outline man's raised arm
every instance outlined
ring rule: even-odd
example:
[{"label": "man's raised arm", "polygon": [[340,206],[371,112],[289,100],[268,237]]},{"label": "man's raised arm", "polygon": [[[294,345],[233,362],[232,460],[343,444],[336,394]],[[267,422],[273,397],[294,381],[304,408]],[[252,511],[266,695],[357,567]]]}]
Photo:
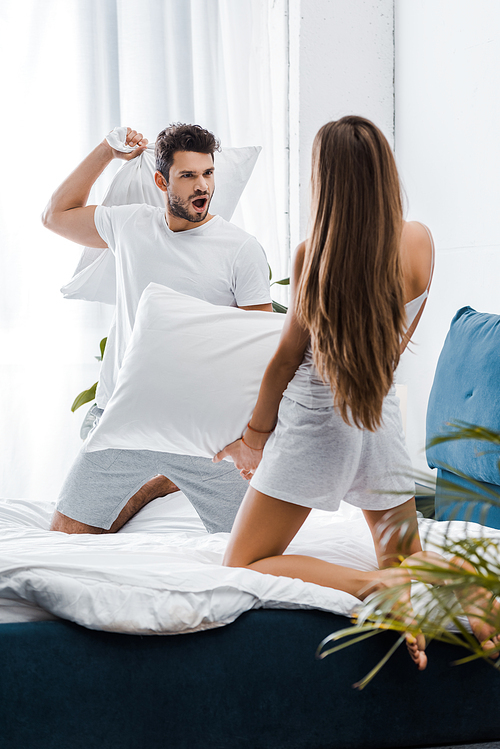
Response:
[{"label": "man's raised arm", "polygon": [[127,127],[126,146],[139,146],[130,153],[123,153],[112,148],[105,139],[95,148],[54,192],[42,215],[42,221],[45,227],[81,245],[99,248],[103,248],[107,246],[97,231],[94,220],[95,205],[86,205],[92,186],[109,163],[115,158],[129,160],[136,157],[145,150],[148,142],[142,135]]}]

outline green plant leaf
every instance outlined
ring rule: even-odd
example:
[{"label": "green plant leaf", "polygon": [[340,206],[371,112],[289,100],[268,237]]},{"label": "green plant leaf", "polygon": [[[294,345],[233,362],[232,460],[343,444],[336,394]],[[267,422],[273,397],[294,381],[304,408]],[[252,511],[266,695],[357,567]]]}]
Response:
[{"label": "green plant leaf", "polygon": [[[325,638],[318,647],[316,653],[316,658],[320,660],[351,645],[380,633],[380,628],[376,625],[364,623],[363,625],[355,625],[352,627],[343,629],[336,633]],[[348,636],[353,636],[353,639],[324,651],[323,647],[328,643]]]},{"label": "green plant leaf", "polygon": [[[411,566],[412,579],[420,584],[410,590],[414,619],[410,625],[397,615],[397,605],[409,583],[387,588],[370,597],[358,612],[356,625],[336,632],[323,640],[318,649],[317,657],[325,657],[370,636],[374,628],[393,630],[401,635],[396,644],[368,675],[355,685],[359,689],[364,688],[378,672],[395,649],[404,639],[404,631],[422,631],[428,642],[433,639],[464,648],[470,654],[455,661],[454,665],[466,663],[480,658],[493,667],[500,671],[500,658],[494,662],[490,657],[493,651],[485,651],[461,620],[468,608],[476,620],[480,620],[497,633],[500,627],[500,616],[495,602],[500,598],[500,540],[488,536],[487,526],[470,537],[454,539],[445,527],[442,540],[435,544],[430,526],[427,530],[421,529],[424,549],[429,542],[448,559],[457,558],[456,562],[443,565],[442,561],[425,560]],[[452,466],[442,465],[445,469],[469,481],[466,488],[450,482],[442,482],[441,486],[451,501],[500,506],[498,494],[490,491],[479,481],[474,480]],[[471,439],[486,442],[496,449],[500,442],[500,432],[458,421],[450,425],[451,433],[439,435],[430,442],[429,446],[450,440]],[[382,523],[379,532],[383,540],[384,533],[395,532],[390,522],[385,527]],[[325,650],[325,646],[350,637],[348,641]],[[463,566],[463,560],[469,562],[473,569]],[[500,643],[494,649],[500,651]],[[405,530],[403,522],[400,530]]]},{"label": "green plant leaf", "polygon": [[[475,572],[464,568],[458,563],[445,568],[439,563],[424,561],[412,567],[412,579],[427,584],[420,590],[412,590],[412,598],[414,621],[410,624],[395,616],[395,605],[408,583],[381,590],[364,605],[358,615],[357,624],[334,633],[323,640],[318,649],[317,657],[325,657],[370,636],[376,630],[390,629],[400,634],[402,638],[377,665],[355,687],[362,689],[372,680],[404,637],[406,631],[423,632],[428,642],[432,639],[463,647],[472,654],[454,662],[458,664],[481,658],[498,669],[500,664],[490,662],[491,651],[484,651],[480,644],[464,625],[461,619],[468,604],[475,606],[475,617],[498,630],[498,614],[493,604],[500,593],[499,544],[487,538],[467,539],[441,544],[442,552],[469,560],[476,568]],[[325,650],[325,645],[349,637],[349,641]],[[481,593],[481,600],[470,596],[476,590],[488,591]],[[457,631],[453,632],[448,629],[451,624]],[[433,586],[427,583],[433,578]]]},{"label": "green plant leaf", "polygon": [[284,278],[280,280],[278,280],[276,281],[271,284],[271,286],[276,284],[283,285],[285,286],[290,284],[290,278]]},{"label": "green plant leaf", "polygon": [[370,672],[364,677],[360,681],[353,684],[353,687],[361,691],[376,675],[390,658],[400,645],[404,642],[405,638],[405,634],[402,634],[386,654]]},{"label": "green plant leaf", "polygon": [[[458,420],[455,422],[451,422],[447,425],[451,428],[451,431],[434,437],[428,442],[427,449],[448,441],[459,440],[474,440],[486,442],[495,447],[491,450],[478,453],[478,455],[483,455],[489,453],[498,453],[498,445],[500,445],[500,432]],[[500,457],[497,464],[500,471]],[[455,473],[460,473],[455,469],[450,469]]]},{"label": "green plant leaf", "polygon": [[269,275],[269,281],[273,280],[272,279],[272,272],[271,267],[268,263]]},{"label": "green plant leaf", "polygon": [[107,336],[100,341],[100,348],[101,360],[102,360],[106,346],[107,342]]},{"label": "green plant leaf", "polygon": [[287,307],[273,300],[272,303],[273,311],[277,313],[287,314]]},{"label": "green plant leaf", "polygon": [[98,383],[96,382],[92,387],[87,390],[82,391],[75,399],[71,407],[71,411],[74,412],[83,405],[95,399],[96,390]]},{"label": "green plant leaf", "polygon": [[[322,659],[347,647],[371,637],[380,633],[386,629],[395,629],[395,627],[389,627],[383,624],[381,625],[377,622],[365,622],[365,623],[340,630],[324,639],[318,647],[316,657]],[[359,681],[352,685],[361,691],[377,674],[404,640],[406,636],[406,632],[404,631],[386,654],[368,674]],[[324,645],[329,642],[338,640],[346,637],[352,637],[348,642],[341,644],[322,652],[320,652]],[[392,620],[390,624],[396,624]]]},{"label": "green plant leaf", "polygon": [[431,447],[445,442],[454,440],[471,439],[484,441],[493,444],[500,444],[500,432],[458,420],[448,424],[452,431],[436,436],[429,441],[427,447]]}]

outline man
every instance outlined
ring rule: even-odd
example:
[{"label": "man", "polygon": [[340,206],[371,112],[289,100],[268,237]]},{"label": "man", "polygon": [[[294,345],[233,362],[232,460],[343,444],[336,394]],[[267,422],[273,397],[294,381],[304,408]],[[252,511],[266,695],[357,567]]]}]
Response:
[{"label": "man", "polygon": [[[165,210],[145,205],[133,205],[109,207],[86,205],[91,187],[113,158],[129,160],[138,156],[148,145],[142,134],[127,127],[126,145],[136,148],[130,153],[115,151],[105,138],[54,193],[43,214],[43,224],[56,233],[85,246],[111,249],[115,255],[117,273],[116,320],[109,334],[96,397],[98,418],[110,398],[132,329],[140,296],[150,282],[156,282],[215,304],[237,306],[245,309],[271,311],[267,261],[263,250],[254,237],[221,218],[208,213],[214,190],[214,151],[220,148],[213,134],[196,125],[176,124],[159,133],[155,147],[156,163],[155,182],[165,197]],[[153,499],[181,489],[194,505],[209,531],[229,531],[247,485],[232,464],[215,465],[209,459],[147,451],[104,450],[92,453],[80,452],[62,488],[50,529],[70,533],[92,533],[115,532],[142,507]]]}]

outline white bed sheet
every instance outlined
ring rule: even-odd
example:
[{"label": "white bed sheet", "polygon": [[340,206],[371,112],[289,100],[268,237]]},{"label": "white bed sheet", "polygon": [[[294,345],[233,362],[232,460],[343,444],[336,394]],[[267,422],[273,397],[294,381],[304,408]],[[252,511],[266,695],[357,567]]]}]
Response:
[{"label": "white bed sheet", "polygon": [[[178,634],[218,627],[233,622],[242,612],[255,608],[314,608],[350,616],[360,601],[349,594],[293,579],[261,574],[250,570],[225,568],[220,565],[229,534],[208,534],[186,498],[180,492],[150,503],[116,535],[69,535],[47,531],[54,505],[23,500],[0,500],[0,622],[31,621],[61,617],[92,629],[139,634]],[[362,569],[376,569],[376,560],[371,537],[360,510],[343,504],[337,514],[313,511],[289,548],[288,552],[312,555],[333,562]],[[446,528],[457,538],[470,534],[477,537],[485,532],[481,526],[456,522],[450,524],[421,519],[420,525],[426,548],[435,548]],[[487,536],[500,540],[500,532],[487,528]]]}]

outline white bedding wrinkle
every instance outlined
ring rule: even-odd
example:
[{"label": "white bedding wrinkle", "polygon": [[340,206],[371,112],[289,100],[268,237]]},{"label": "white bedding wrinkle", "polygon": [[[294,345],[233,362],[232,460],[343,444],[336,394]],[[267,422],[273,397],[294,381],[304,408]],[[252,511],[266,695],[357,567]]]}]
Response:
[{"label": "white bedding wrinkle", "polygon": [[[349,615],[358,600],[347,594],[294,580],[221,566],[228,534],[207,534],[186,499],[179,493],[174,499],[164,498],[151,503],[128,524],[126,531],[113,535],[68,535],[39,529],[39,513],[43,512],[48,523],[53,507],[35,506],[24,520],[14,501],[0,503],[0,598],[26,602],[60,617],[69,619],[89,628],[141,634],[173,634],[196,631],[228,624],[246,610],[262,607],[283,608],[319,608]],[[179,530],[184,522],[186,530]]]},{"label": "white bedding wrinkle", "polygon": [[[89,535],[69,535],[47,531],[54,505],[23,500],[0,500],[0,622],[23,621],[61,617],[92,629],[139,634],[180,634],[223,626],[232,622],[243,612],[254,608],[319,609],[350,616],[360,601],[346,593],[290,578],[265,575],[247,569],[223,568],[221,562],[229,534],[208,534],[185,497],[180,492],[150,503],[117,534]],[[361,511],[343,504],[337,513],[313,511],[287,552],[314,555],[331,562],[364,569],[376,569],[376,560],[370,534]],[[421,532],[427,548],[435,548],[446,530],[458,539],[467,533],[500,539],[500,531],[462,522],[444,523],[420,519]]]}]

